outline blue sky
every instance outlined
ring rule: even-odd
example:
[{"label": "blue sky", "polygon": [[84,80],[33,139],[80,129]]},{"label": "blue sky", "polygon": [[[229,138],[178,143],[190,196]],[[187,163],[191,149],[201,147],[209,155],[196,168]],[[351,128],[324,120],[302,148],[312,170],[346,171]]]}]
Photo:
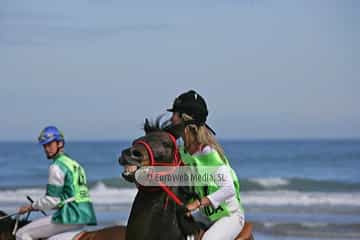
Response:
[{"label": "blue sky", "polygon": [[74,140],[130,139],[142,135],[141,124],[145,117],[154,118],[170,106],[175,96],[189,89],[197,89],[207,100],[210,113],[208,122],[217,132],[219,138],[261,139],[268,138],[360,138],[360,72],[360,5],[359,1],[305,0],[274,1],[270,0],[176,1],[128,1],[106,0],[52,1],[2,0],[0,4],[0,67],[1,77],[0,100],[0,140],[34,140],[44,125],[54,124],[62,128],[68,138]]}]

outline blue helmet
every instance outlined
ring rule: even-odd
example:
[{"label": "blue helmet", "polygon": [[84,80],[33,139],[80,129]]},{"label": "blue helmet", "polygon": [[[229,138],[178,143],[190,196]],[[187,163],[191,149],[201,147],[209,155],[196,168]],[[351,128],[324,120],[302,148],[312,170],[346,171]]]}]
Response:
[{"label": "blue helmet", "polygon": [[53,141],[64,141],[64,136],[62,132],[57,128],[54,126],[48,126],[42,130],[38,138],[39,144],[43,144],[42,145],[49,143]]}]

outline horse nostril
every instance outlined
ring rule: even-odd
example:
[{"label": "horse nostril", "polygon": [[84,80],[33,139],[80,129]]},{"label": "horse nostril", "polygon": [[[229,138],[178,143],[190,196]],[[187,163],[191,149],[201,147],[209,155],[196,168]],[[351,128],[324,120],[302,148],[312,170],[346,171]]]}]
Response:
[{"label": "horse nostril", "polygon": [[118,161],[120,165],[124,165],[126,162],[125,158],[123,157],[131,155],[130,154],[130,149],[125,149],[125,151],[124,149],[118,159]]}]

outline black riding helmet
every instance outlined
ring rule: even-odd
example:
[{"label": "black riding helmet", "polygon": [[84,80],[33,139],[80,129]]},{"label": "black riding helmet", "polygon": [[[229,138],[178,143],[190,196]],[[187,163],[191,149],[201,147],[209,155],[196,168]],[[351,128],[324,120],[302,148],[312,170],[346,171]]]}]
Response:
[{"label": "black riding helmet", "polygon": [[184,93],[183,93],[176,98],[171,109],[167,109],[167,111],[171,112],[175,112],[184,113],[192,117],[193,119],[194,120],[185,122],[186,125],[191,124],[195,124],[199,126],[204,124],[215,136],[215,132],[206,124],[208,113],[207,105],[205,99],[199,94],[195,91],[194,90],[190,90]]}]

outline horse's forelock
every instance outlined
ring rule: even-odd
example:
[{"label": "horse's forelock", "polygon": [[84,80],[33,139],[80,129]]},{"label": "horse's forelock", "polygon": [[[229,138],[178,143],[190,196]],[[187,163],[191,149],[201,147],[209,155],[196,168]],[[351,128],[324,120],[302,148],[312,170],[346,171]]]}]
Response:
[{"label": "horse's forelock", "polygon": [[161,120],[163,119],[165,114],[161,114],[163,115],[159,115],[155,120],[155,121],[150,120],[146,118],[143,127],[143,129],[145,132],[147,134],[151,132],[160,131],[166,131],[170,123],[170,120],[166,120],[162,122]]},{"label": "horse's forelock", "polygon": [[166,163],[169,163],[173,161],[173,156],[174,156],[173,152],[175,148],[174,144],[171,139],[168,132],[161,127],[158,120],[155,122],[150,123],[149,121],[145,121],[144,130],[146,131],[146,135],[139,138],[133,141],[133,145],[140,141],[146,142],[150,147],[154,155],[155,161]]},{"label": "horse's forelock", "polygon": [[[170,120],[167,120],[162,123],[161,124],[161,120],[164,116],[164,114],[159,116],[158,116],[155,121],[152,121],[146,118],[145,121],[143,128],[145,132],[146,135],[134,141],[135,142],[139,140],[144,140],[148,142],[159,142],[163,145],[167,147],[173,147],[171,139],[168,137],[163,137],[170,133],[170,134],[172,133],[168,131],[169,127]],[[163,133],[168,133],[166,134]]]}]

